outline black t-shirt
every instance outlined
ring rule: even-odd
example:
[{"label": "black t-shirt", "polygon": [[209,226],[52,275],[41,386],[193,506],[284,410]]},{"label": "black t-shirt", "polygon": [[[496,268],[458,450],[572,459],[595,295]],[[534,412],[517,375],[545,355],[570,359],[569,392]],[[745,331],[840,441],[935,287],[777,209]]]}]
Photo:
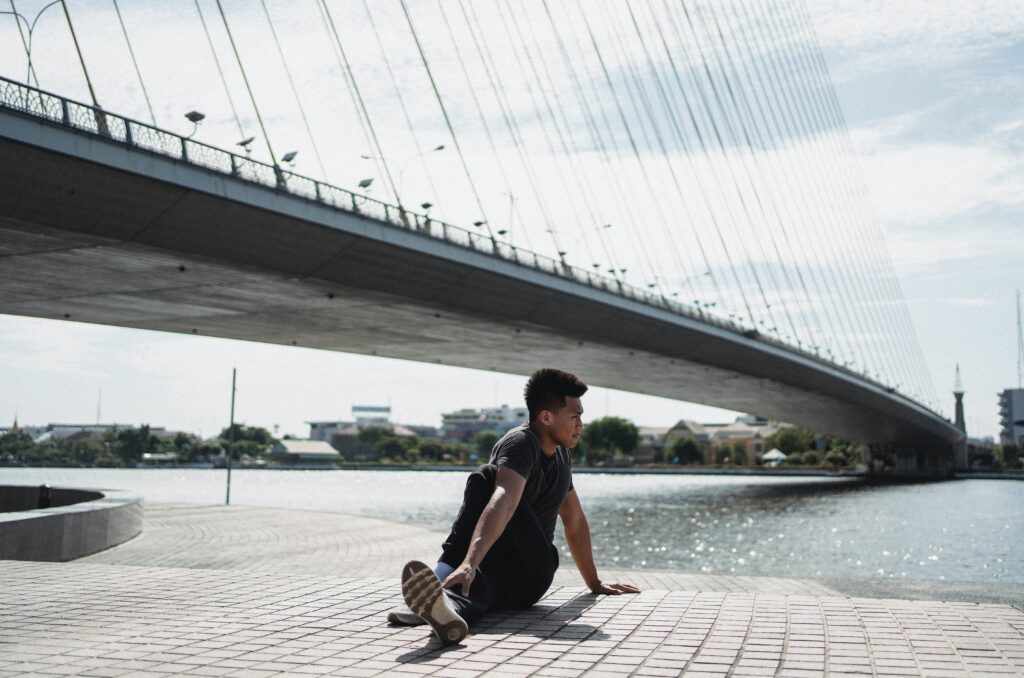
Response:
[{"label": "black t-shirt", "polygon": [[526,481],[521,500],[535,512],[549,540],[553,541],[555,526],[560,506],[568,491],[573,489],[570,452],[561,446],[556,447],[555,454],[549,457],[541,450],[538,439],[525,423],[510,430],[495,444],[490,457],[490,463],[499,466],[504,465],[524,477]]}]

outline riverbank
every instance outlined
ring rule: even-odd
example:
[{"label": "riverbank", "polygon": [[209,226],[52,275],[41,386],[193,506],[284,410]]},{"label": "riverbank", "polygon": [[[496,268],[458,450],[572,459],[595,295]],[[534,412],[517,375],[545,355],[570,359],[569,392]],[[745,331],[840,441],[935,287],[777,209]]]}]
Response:
[{"label": "riverbank", "polygon": [[[892,481],[939,480],[943,478],[922,478],[881,473],[871,473],[862,469],[845,469],[837,470],[806,468],[719,467],[661,466],[629,467],[600,467],[574,466],[573,474],[654,475],[710,476],[804,477],[843,478],[863,478],[881,482]],[[469,472],[475,470],[479,465],[378,464],[374,463],[344,463],[328,468],[319,465],[237,466],[233,470],[302,471],[377,471],[428,472]],[[947,479],[1024,480],[1024,471],[997,472],[985,471],[954,471]],[[172,466],[142,465],[134,468],[149,470],[208,470],[225,471],[224,466],[216,467],[211,464],[182,464]],[[115,470],[120,467],[19,466],[0,466],[0,468],[23,469],[58,469],[101,468],[107,470]]]}]

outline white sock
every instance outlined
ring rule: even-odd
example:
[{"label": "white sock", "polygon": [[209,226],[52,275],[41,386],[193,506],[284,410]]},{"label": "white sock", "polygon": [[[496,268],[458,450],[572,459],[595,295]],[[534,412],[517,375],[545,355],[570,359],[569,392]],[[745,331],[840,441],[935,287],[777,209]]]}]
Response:
[{"label": "white sock", "polygon": [[434,572],[438,579],[442,582],[456,569],[446,563],[439,561],[434,568]]}]

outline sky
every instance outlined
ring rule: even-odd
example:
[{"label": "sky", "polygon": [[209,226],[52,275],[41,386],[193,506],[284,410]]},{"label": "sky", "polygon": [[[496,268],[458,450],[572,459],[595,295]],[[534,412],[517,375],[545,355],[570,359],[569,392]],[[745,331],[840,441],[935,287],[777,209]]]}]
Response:
[{"label": "sky", "polygon": [[[759,271],[772,305],[790,308],[795,335],[812,337],[809,307],[769,281],[771,266],[733,240],[732,256],[748,259],[751,277],[728,280],[727,249],[708,245],[704,260],[695,255],[713,226],[737,229],[745,207],[727,191],[716,193],[708,180],[754,171],[749,185],[801,238],[786,256],[811,279],[827,280],[841,253],[866,238],[889,252],[900,294],[904,300],[917,337],[902,347],[868,335],[846,339],[850,356],[884,372],[918,360],[907,376],[949,416],[954,369],[961,365],[969,433],[981,436],[998,434],[996,393],[1017,381],[1015,289],[1023,286],[1024,144],[1024,4],[1007,3],[809,1],[807,8],[846,123],[851,164],[818,178],[813,167],[831,168],[824,128],[755,143],[756,157],[736,138],[728,155],[696,152],[694,135],[613,137],[616,150],[638,143],[636,170],[625,156],[615,166],[587,135],[560,136],[557,130],[587,128],[587,112],[606,118],[637,116],[636,96],[601,97],[602,65],[620,79],[647,56],[642,44],[617,29],[628,17],[625,3],[595,2],[585,23],[570,3],[550,3],[566,36],[586,36],[589,28],[606,46],[607,65],[581,57],[586,45],[567,42],[579,80],[558,61],[553,42],[533,88],[510,74],[542,66],[528,52],[505,48],[499,26],[544,36],[539,3],[522,3],[514,21],[507,2],[477,3],[479,24],[457,11],[461,3],[408,3],[464,148],[455,148],[426,81],[399,2],[374,2],[371,14],[359,0],[328,0],[334,24],[381,139],[380,149],[362,140],[360,120],[317,3],[291,4],[267,1],[276,34],[256,3],[222,2],[277,156],[299,149],[295,170],[348,187],[372,175],[376,197],[435,202],[437,215],[463,225],[480,217],[505,225],[514,243],[542,251],[567,250],[576,265],[612,261],[634,285],[653,284],[716,302],[739,313]],[[227,422],[232,368],[239,370],[236,420],[304,436],[307,420],[348,419],[352,405],[390,405],[397,422],[438,425],[444,410],[520,403],[523,377],[338,353],[0,315],[0,421],[144,423],[213,435]],[[195,138],[229,149],[247,135],[261,137],[215,3],[199,2],[220,62],[214,62],[194,2],[122,2],[117,4],[147,89],[143,94],[112,2],[67,2],[98,97],[107,109],[186,134],[193,130],[182,113],[197,109],[207,114]],[[41,87],[83,101],[89,96],[58,5],[43,13],[33,32],[33,64]],[[649,426],[669,426],[681,418],[730,422],[735,412],[596,388],[586,397],[587,416],[620,415]],[[866,199],[837,205],[834,231],[821,235],[799,205],[806,185],[822,182],[818,200],[834,198],[827,184],[862,180]],[[27,61],[12,17],[0,15],[0,76],[25,81]],[[499,132],[512,115],[534,160],[536,192]],[[664,201],[633,201],[624,213],[622,197],[644,196],[644,171],[661,187],[675,181],[679,198],[664,189]],[[447,27],[464,36],[475,25],[491,50],[490,61],[473,58],[470,40],[443,41]],[[629,235],[636,222],[692,222],[693,229],[649,229],[644,253]],[[742,37],[745,16],[761,16],[766,4],[751,0],[735,5],[751,11],[720,15]],[[755,45],[735,41],[734,50],[701,43],[709,51],[756,63]],[[505,81],[507,100],[484,86],[491,67]],[[489,162],[487,133],[493,135],[508,162]],[[476,179],[468,191],[455,150],[464,153]],[[659,14],[635,13],[651,37]],[[17,10],[33,16],[45,3],[20,1]],[[699,192],[708,197],[700,210],[681,197]],[[670,115],[655,112],[656,129],[671,130]],[[642,84],[652,101],[659,93],[649,74]],[[273,41],[284,47],[290,71],[283,68]],[[253,144],[254,158],[270,156],[260,140]],[[601,105],[574,108],[573,96]],[[755,308],[751,322],[771,321]],[[712,297],[712,277],[725,287]],[[395,86],[408,95],[395,105]],[[771,4],[790,13],[793,2]],[[812,288],[806,301],[824,299]]]}]

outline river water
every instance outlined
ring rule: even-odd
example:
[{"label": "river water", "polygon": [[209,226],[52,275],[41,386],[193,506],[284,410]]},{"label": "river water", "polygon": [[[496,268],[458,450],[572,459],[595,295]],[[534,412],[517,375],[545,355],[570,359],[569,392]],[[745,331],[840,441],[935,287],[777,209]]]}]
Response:
[{"label": "river water", "polygon": [[[1008,480],[965,480],[936,483],[872,485],[856,479],[822,478],[597,474],[576,474],[573,479],[591,526],[598,566],[766,576],[942,580],[987,583],[1024,583],[1024,482]],[[235,470],[232,475],[232,503],[366,515],[446,530],[460,503],[464,472]],[[130,490],[153,502],[224,503],[225,471],[221,470],[163,469],[47,469],[0,468],[0,484],[41,484]]]}]

